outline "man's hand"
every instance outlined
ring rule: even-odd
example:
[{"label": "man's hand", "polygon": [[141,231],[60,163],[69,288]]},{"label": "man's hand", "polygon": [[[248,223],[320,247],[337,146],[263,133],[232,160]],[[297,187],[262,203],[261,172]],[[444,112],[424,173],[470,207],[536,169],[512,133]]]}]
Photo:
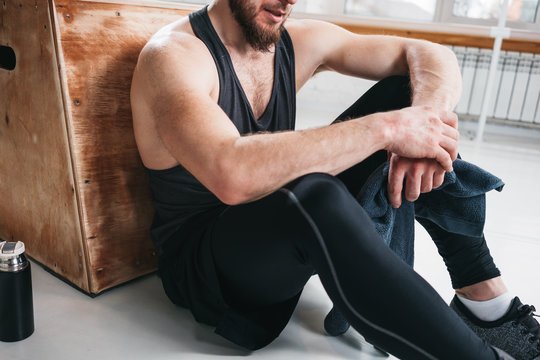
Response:
[{"label": "man's hand", "polygon": [[[391,205],[395,208],[400,208],[402,200],[402,192],[405,185],[405,199],[412,202],[417,200],[421,193],[426,193],[441,186],[444,181],[445,170],[440,163],[433,159],[414,159],[397,155],[392,153],[390,159],[390,168],[388,178],[388,198]],[[443,120],[446,124],[451,126],[457,131],[457,116],[450,112],[441,112],[442,118],[449,118],[450,121]],[[457,154],[457,145],[451,155],[452,161],[456,160]]]},{"label": "man's hand", "polygon": [[410,159],[392,153],[390,161],[390,168],[388,178],[388,196],[390,204],[395,208],[401,207],[403,185],[405,184],[405,198],[411,202],[417,200],[421,193],[426,193],[442,185],[444,179],[445,171],[438,162],[432,159]]},{"label": "man's hand", "polygon": [[457,130],[457,115],[451,112],[445,111],[439,111],[427,106],[414,106],[386,113],[389,122],[381,126],[387,126],[390,139],[385,149],[403,157],[415,159],[435,159],[445,171],[452,171],[452,163],[457,158],[459,134]]}]

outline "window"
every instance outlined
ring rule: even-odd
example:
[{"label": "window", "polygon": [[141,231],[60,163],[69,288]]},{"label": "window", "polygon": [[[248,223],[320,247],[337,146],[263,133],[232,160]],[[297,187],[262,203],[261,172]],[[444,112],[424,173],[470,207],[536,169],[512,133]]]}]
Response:
[{"label": "window", "polygon": [[345,13],[346,14],[366,16],[385,17],[414,20],[427,21],[433,21],[435,16],[436,10],[437,0],[346,0]]},{"label": "window", "polygon": [[[462,24],[486,26],[496,26],[501,6],[504,0],[330,0],[299,0],[294,7],[294,13],[307,13],[330,17],[341,16],[372,18],[386,18],[426,23]],[[540,18],[539,14],[540,0],[510,0],[508,11],[507,27],[540,32]],[[212,0],[154,0],[160,2],[198,4],[207,4]]]},{"label": "window", "polygon": [[[481,19],[498,19],[500,11],[501,5],[498,0],[456,0],[453,5],[452,15],[457,17]],[[515,0],[510,1],[507,13],[507,19],[510,21],[517,21],[530,23],[534,23],[535,18],[538,5],[538,0]]]},{"label": "window", "polygon": [[[501,7],[503,0],[455,0],[453,1],[441,1],[443,7],[441,21],[446,22],[463,23],[490,26],[496,25],[500,12]],[[510,0],[507,13],[507,27],[514,28],[540,31],[540,17],[538,16],[539,0]]]},{"label": "window", "polygon": [[[466,24],[485,26],[495,26],[497,21],[503,0],[335,0],[331,1],[317,0],[300,0],[295,6],[295,11],[318,14],[356,16],[360,17],[401,19],[419,22],[449,23]],[[507,27],[518,29],[532,30],[540,32],[539,0],[510,0],[508,11]]]}]

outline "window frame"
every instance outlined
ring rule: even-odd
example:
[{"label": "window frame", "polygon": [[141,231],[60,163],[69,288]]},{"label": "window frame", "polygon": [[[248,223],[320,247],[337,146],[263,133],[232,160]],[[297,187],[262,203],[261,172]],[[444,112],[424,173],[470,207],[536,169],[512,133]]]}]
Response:
[{"label": "window frame", "polygon": [[[454,0],[436,0],[436,5],[434,15],[432,21],[427,21],[386,17],[369,17],[347,13],[345,12],[347,0],[338,0],[342,5],[342,11],[339,13],[335,11],[328,13],[321,13],[305,12],[303,8],[302,3],[296,4],[292,16],[297,17],[305,16],[330,21],[337,21],[349,23],[385,23],[389,24],[393,27],[404,28],[410,27],[424,29],[430,29],[433,31],[447,31],[460,34],[463,30],[466,34],[477,35],[483,34],[490,37],[489,29],[497,25],[497,19],[479,19],[458,17],[453,15]],[[506,27],[512,29],[510,38],[538,40],[540,31],[540,0],[539,2],[535,22],[529,23],[514,21],[507,21]],[[139,3],[143,2],[147,4],[162,6],[172,5],[173,7],[186,6],[194,8],[201,7],[211,0],[100,0],[103,2],[132,2]],[[97,1],[95,0],[82,0],[85,1]],[[304,3],[310,0],[303,0]]]},{"label": "window frame", "polygon": [[[437,5],[440,5],[439,18],[433,20],[442,23],[450,23],[482,26],[489,27],[497,26],[498,19],[481,19],[460,17],[453,15],[453,9],[455,0],[449,1],[437,0]],[[540,32],[540,0],[537,6],[536,17],[535,21],[531,23],[507,20],[505,26],[512,29],[527,30],[536,32]]]}]

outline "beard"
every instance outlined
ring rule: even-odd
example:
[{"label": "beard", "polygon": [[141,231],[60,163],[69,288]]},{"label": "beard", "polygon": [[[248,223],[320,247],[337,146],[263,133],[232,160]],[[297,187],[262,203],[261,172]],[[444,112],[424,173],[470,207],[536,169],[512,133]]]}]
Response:
[{"label": "beard", "polygon": [[257,25],[255,18],[257,15],[257,10],[255,6],[244,0],[229,0],[229,7],[235,19],[239,24],[248,43],[256,50],[264,52],[269,52],[271,46],[275,45],[280,40],[282,32],[284,28],[284,19],[278,28],[265,29]]}]

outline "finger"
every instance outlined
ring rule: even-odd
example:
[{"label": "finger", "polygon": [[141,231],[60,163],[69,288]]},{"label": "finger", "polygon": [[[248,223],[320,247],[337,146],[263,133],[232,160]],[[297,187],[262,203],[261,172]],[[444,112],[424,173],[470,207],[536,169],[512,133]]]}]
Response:
[{"label": "finger", "polygon": [[440,147],[441,147],[448,153],[450,157],[452,162],[457,158],[458,152],[458,143],[456,140],[448,138],[449,137],[442,137],[439,143]]},{"label": "finger", "polygon": [[389,201],[393,208],[399,208],[401,204],[401,195],[403,187],[404,174],[404,170],[398,165],[396,161],[392,161],[391,164],[388,177],[388,183],[387,188]]},{"label": "finger", "polygon": [[440,165],[444,170],[449,172],[453,171],[452,166],[452,160],[449,153],[443,148],[438,148],[436,155],[435,154],[435,159]]},{"label": "finger", "polygon": [[460,136],[459,131],[454,128],[448,125],[445,124],[444,123],[441,131],[442,135],[443,135],[450,138],[455,140],[458,141]]},{"label": "finger", "polygon": [[439,187],[443,184],[444,180],[445,171],[443,170],[439,171],[437,171],[434,173],[433,180],[433,189],[435,189]]},{"label": "finger", "polygon": [[458,126],[458,117],[456,113],[447,111],[441,111],[439,114],[441,120],[446,124],[457,130]]},{"label": "finger", "polygon": [[415,173],[408,173],[405,181],[405,185],[406,189],[405,192],[405,196],[408,201],[413,202],[417,200],[420,195],[420,189],[422,182],[422,175]]},{"label": "finger", "polygon": [[421,193],[425,193],[430,192],[433,188],[434,173],[430,172],[427,172],[422,175],[421,181],[421,185],[420,189]]}]

